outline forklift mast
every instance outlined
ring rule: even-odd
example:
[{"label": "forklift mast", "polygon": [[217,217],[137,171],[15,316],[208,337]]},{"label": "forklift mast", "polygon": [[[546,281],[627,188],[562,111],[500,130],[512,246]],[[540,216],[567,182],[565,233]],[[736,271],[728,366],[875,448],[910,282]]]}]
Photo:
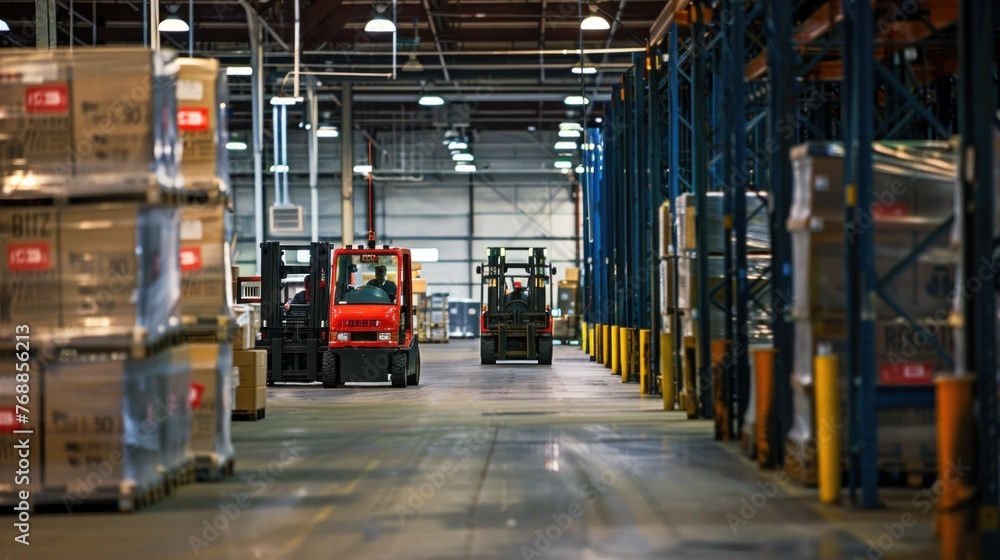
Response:
[{"label": "forklift mast", "polygon": [[[290,274],[308,274],[310,278],[310,294],[308,323],[305,328],[316,332],[314,338],[326,340],[330,304],[329,281],[332,245],[326,242],[314,242],[309,244],[283,245],[276,241],[262,242],[261,299],[261,329],[262,339],[282,338],[283,321],[282,315],[284,299],[282,297],[282,282]],[[282,257],[285,251],[301,251],[308,250],[310,255],[309,263],[305,265],[295,265],[285,264]]]}]

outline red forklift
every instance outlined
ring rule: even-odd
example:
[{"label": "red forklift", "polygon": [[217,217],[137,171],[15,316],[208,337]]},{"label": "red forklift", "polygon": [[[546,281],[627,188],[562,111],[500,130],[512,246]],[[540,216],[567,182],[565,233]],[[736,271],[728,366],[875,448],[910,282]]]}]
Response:
[{"label": "red forklift", "polygon": [[417,334],[414,329],[414,311],[412,301],[411,250],[386,245],[376,248],[372,180],[369,174],[369,232],[367,245],[348,246],[334,250],[332,265],[329,313],[329,346],[323,356],[321,380],[325,388],[353,382],[391,382],[393,387],[418,386],[420,379],[420,358]]},{"label": "red forklift", "polygon": [[[488,249],[488,261],[476,267],[476,272],[481,275],[481,365],[493,365],[498,360],[537,360],[537,364],[548,365],[552,362],[553,315],[558,313],[558,309],[553,309],[551,283],[556,269],[547,265],[545,248],[492,248]],[[516,257],[508,261],[508,253],[512,253]]]}]

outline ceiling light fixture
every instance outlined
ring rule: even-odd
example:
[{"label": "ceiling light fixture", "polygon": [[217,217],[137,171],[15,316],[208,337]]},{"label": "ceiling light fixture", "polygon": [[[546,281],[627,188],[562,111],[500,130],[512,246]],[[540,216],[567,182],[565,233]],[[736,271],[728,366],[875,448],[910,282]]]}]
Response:
[{"label": "ceiling light fixture", "polygon": [[455,164],[455,171],[461,173],[475,173],[477,169],[474,164],[461,163]]},{"label": "ceiling light fixture", "polygon": [[460,162],[469,162],[474,161],[474,155],[467,153],[461,152],[453,155],[452,157],[453,161]]},{"label": "ceiling light fixture", "polygon": [[0,19],[0,32],[6,32],[10,31],[10,27],[9,26],[4,20]]},{"label": "ceiling light fixture", "polygon": [[364,29],[366,33],[391,33],[396,31],[396,27],[394,23],[385,17],[383,13],[387,7],[383,4],[379,4],[375,6],[376,13],[370,21],[366,25]]},{"label": "ceiling light fixture", "polygon": [[577,122],[568,121],[560,123],[559,127],[560,129],[579,130],[583,129],[582,125]]},{"label": "ceiling light fixture", "polygon": [[226,68],[226,76],[251,76],[253,72],[252,71],[252,67],[248,66],[230,66]]},{"label": "ceiling light fixture", "polygon": [[448,150],[464,150],[468,148],[467,142],[462,141],[453,141],[448,144]]},{"label": "ceiling light fixture", "polygon": [[158,24],[157,28],[159,32],[188,32],[190,29],[188,23],[181,19],[175,15],[170,15]]},{"label": "ceiling light fixture", "polygon": [[302,97],[275,96],[270,99],[270,105],[293,105],[303,101]]},{"label": "ceiling light fixture", "polygon": [[556,169],[569,169],[573,167],[572,163],[567,160],[557,160],[554,165]]},{"label": "ceiling light fixture", "polygon": [[371,165],[358,164],[360,165],[354,165],[353,170],[354,172],[360,174],[367,174],[371,173],[373,169]]},{"label": "ceiling light fixture", "polygon": [[243,151],[247,149],[247,144],[244,142],[235,141],[231,141],[226,143],[226,149],[232,151]]},{"label": "ceiling light fixture", "polygon": [[410,53],[408,61],[402,65],[401,70],[409,72],[419,72],[424,70],[423,65],[419,61],[414,53]]},{"label": "ceiling light fixture", "polygon": [[435,95],[428,95],[424,94],[419,100],[418,103],[422,106],[440,106],[445,103],[444,99],[439,96]]},{"label": "ceiling light fixture", "polygon": [[570,141],[560,141],[556,142],[554,147],[556,151],[565,150],[576,150],[577,146],[576,142]]},{"label": "ceiling light fixture", "polygon": [[589,104],[589,99],[585,97],[578,95],[569,95],[564,100],[565,105],[571,105],[576,106]]},{"label": "ceiling light fixture", "polygon": [[597,68],[585,57],[582,62],[582,66],[580,62],[578,62],[571,68],[571,72],[575,74],[582,74],[589,75],[597,73]]},{"label": "ceiling light fixture", "polygon": [[594,4],[590,4],[589,7],[591,15],[580,22],[580,30],[606,30],[610,29],[610,25],[607,20],[597,13],[598,7]]},{"label": "ceiling light fixture", "polygon": [[339,131],[336,127],[326,126],[320,126],[315,133],[318,138],[335,138],[339,137]]},{"label": "ceiling light fixture", "polygon": [[582,133],[578,130],[570,129],[560,129],[557,135],[561,138],[580,138]]}]

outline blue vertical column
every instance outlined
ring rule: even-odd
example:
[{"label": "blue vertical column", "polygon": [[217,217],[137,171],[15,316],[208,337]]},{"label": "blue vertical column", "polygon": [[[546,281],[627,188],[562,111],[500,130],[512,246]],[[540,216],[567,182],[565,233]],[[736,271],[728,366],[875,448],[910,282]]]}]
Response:
[{"label": "blue vertical column", "polygon": [[[972,272],[994,263],[994,235],[998,229],[993,216],[997,203],[994,192],[994,157],[993,139],[998,123],[996,119],[998,100],[989,53],[994,52],[993,11],[995,4],[985,0],[962,0],[959,30],[959,123],[961,142],[960,186],[964,210],[962,266],[968,279]],[[998,449],[998,397],[996,277],[981,278],[982,288],[969,293],[965,300],[964,318],[967,356],[966,370],[976,374],[977,449],[979,460],[976,466],[975,480],[979,490],[979,516],[984,552],[995,555],[1000,548],[1000,536],[997,519],[1000,515],[1000,459]]]},{"label": "blue vertical column", "polygon": [[650,271],[652,280],[650,284],[650,300],[651,310],[648,327],[652,332],[649,357],[650,363],[651,383],[654,391],[662,390],[657,381],[660,370],[660,351],[670,351],[670,348],[661,348],[659,333],[667,326],[662,324],[660,308],[669,304],[661,299],[660,283],[667,283],[668,279],[660,276],[659,260],[661,255],[666,248],[659,245],[660,229],[670,226],[660,222],[660,208],[667,196],[667,183],[664,179],[666,171],[664,161],[667,156],[663,104],[667,98],[666,91],[661,85],[663,81],[662,50],[656,49],[651,54],[646,82],[647,95],[647,116],[648,120],[646,149],[648,186],[648,204],[650,212]]},{"label": "blue vertical column", "polygon": [[[649,329],[651,325],[652,306],[650,288],[657,274],[652,247],[655,247],[655,242],[651,244],[653,218],[650,214],[649,195],[651,183],[649,174],[651,166],[647,147],[648,135],[647,130],[651,125],[648,115],[647,96],[652,94],[648,89],[647,53],[634,53],[633,58],[633,67],[635,75],[632,95],[635,118],[634,140],[633,144],[635,155],[635,221],[633,233],[637,249],[632,264],[636,275],[637,301],[636,313],[631,327],[637,329],[635,336],[638,337],[638,329]],[[638,371],[634,371],[634,376],[638,378]]]},{"label": "blue vertical column", "polygon": [[790,139],[783,132],[782,127],[792,116],[795,109],[792,91],[791,5],[785,0],[765,0],[764,29],[767,43],[768,87],[767,139],[764,145],[768,148],[769,172],[768,181],[771,211],[769,216],[772,248],[771,312],[774,343],[776,349],[773,403],[775,412],[774,425],[769,427],[773,442],[776,446],[775,455],[780,461],[784,456],[785,436],[792,424],[791,377],[794,348],[794,330],[789,311],[792,301],[792,284],[791,241],[786,225],[791,202],[792,188],[791,164],[789,158]]},{"label": "blue vertical column", "polygon": [[[844,40],[846,88],[845,109],[847,124],[845,171],[845,207],[848,353],[848,370],[851,374],[849,410],[851,422],[849,453],[852,484],[851,499],[864,508],[878,507],[877,434],[875,360],[875,308],[874,231],[865,217],[871,208],[873,197],[873,179],[872,160],[874,84],[873,14],[869,0],[844,0]],[[861,497],[858,503],[855,489],[860,483]]]},{"label": "blue vertical column", "polygon": [[692,110],[692,139],[691,143],[692,157],[692,185],[695,195],[696,214],[697,276],[697,294],[698,362],[697,367],[698,415],[703,418],[712,418],[714,414],[711,367],[711,299],[709,294],[707,204],[708,176],[708,146],[706,129],[707,115],[707,59],[703,2],[695,1],[695,20],[692,25],[693,44],[692,63],[692,85],[690,95]]}]

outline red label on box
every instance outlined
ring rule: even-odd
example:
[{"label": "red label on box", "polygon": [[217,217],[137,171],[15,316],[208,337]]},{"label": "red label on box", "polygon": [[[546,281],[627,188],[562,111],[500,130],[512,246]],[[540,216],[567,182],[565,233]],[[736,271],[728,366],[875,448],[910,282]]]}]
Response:
[{"label": "red label on box", "polygon": [[200,247],[194,246],[192,247],[182,247],[180,254],[180,267],[182,272],[189,272],[200,271],[203,267],[202,255],[201,252]]},{"label": "red label on box", "polygon": [[49,84],[51,85],[31,86],[26,87],[25,99],[26,113],[67,113],[69,109],[69,98],[68,87],[63,84]]},{"label": "red label on box", "polygon": [[903,217],[908,216],[911,214],[909,206],[904,203],[894,203],[886,204],[879,202],[875,202],[872,206],[872,210],[873,216],[877,218],[886,217]]},{"label": "red label on box", "polygon": [[0,433],[12,433],[17,429],[16,416],[16,407],[5,407],[0,409]]},{"label": "red label on box", "polygon": [[205,386],[197,383],[191,383],[189,390],[189,402],[191,410],[199,410],[205,390]]},{"label": "red label on box", "polygon": [[178,129],[181,131],[198,132],[209,130],[209,116],[207,108],[197,107],[182,107],[178,109],[177,118]]},{"label": "red label on box", "polygon": [[933,383],[933,367],[931,363],[923,362],[908,362],[910,363],[892,364],[883,364],[881,368],[881,383],[887,385],[928,384]]},{"label": "red label on box", "polygon": [[14,272],[49,271],[52,267],[49,242],[33,242],[31,243],[14,243],[9,245],[7,253],[8,267],[9,271]]}]

